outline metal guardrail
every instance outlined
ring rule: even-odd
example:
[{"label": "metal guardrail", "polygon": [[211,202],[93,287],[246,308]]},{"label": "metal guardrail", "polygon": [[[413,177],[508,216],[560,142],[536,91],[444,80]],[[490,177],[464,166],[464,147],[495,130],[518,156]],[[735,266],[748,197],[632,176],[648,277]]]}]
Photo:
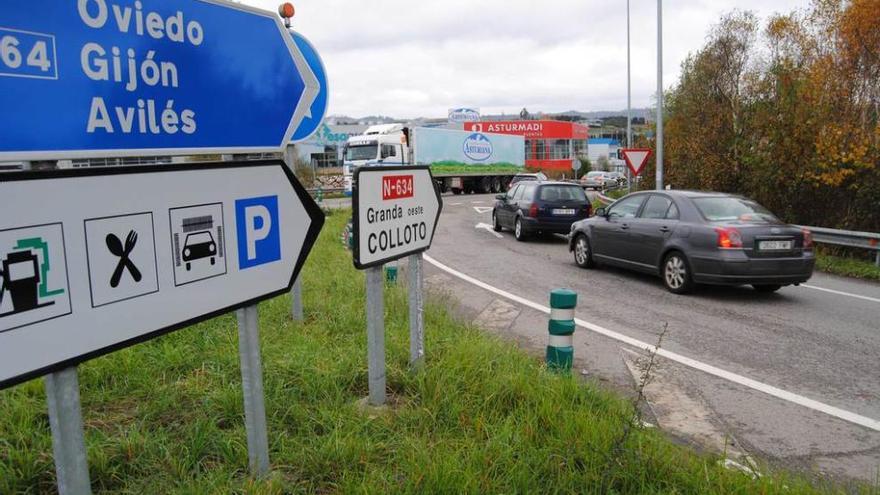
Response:
[{"label": "metal guardrail", "polygon": [[811,231],[813,235],[813,242],[842,246],[866,249],[875,251],[875,264],[880,267],[880,233],[875,233],[856,231],[851,231],[809,226],[800,226]]},{"label": "metal guardrail", "polygon": [[611,204],[612,203],[616,200],[607,196],[606,196],[600,192],[599,194],[598,192],[598,197],[599,201],[606,205],[606,206]]}]

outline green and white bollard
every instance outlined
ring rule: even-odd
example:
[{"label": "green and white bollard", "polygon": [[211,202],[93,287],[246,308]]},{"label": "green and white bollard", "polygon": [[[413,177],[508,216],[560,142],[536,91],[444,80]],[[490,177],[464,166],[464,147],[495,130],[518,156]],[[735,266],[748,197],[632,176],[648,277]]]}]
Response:
[{"label": "green and white bollard", "polygon": [[562,372],[570,372],[573,360],[573,335],[575,328],[574,313],[577,302],[577,294],[569,289],[553,289],[550,295],[550,304],[551,310],[548,328],[549,332],[549,340],[546,353],[546,364],[552,370]]}]

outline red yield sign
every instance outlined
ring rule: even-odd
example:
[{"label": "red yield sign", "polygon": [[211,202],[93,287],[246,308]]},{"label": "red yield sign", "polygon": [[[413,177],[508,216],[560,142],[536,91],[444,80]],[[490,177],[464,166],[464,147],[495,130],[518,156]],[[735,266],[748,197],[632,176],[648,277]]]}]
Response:
[{"label": "red yield sign", "polygon": [[639,176],[651,154],[651,150],[646,148],[633,148],[631,149],[623,149],[622,151],[624,159],[627,165],[632,172],[634,176]]}]

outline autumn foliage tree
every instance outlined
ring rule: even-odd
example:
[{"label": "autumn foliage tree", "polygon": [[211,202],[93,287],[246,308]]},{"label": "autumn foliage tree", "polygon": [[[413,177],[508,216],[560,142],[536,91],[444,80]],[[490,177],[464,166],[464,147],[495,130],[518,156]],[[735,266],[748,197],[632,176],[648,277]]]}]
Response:
[{"label": "autumn foliage tree", "polygon": [[814,0],[809,9],[773,16],[762,27],[752,13],[737,11],[725,15],[709,34],[706,44],[683,63],[681,79],[666,97],[664,131],[666,182],[674,187],[735,192],[755,198],[791,222],[821,226],[880,231],[880,0]]}]

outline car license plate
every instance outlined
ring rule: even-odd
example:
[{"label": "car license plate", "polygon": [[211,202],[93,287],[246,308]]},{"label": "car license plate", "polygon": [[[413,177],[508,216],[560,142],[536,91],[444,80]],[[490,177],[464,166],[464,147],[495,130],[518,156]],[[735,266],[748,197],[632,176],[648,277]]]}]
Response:
[{"label": "car license plate", "polygon": [[558,208],[552,210],[552,214],[555,215],[574,215],[575,213],[575,209],[562,209]]},{"label": "car license plate", "polygon": [[758,246],[758,250],[790,250],[792,247],[792,240],[785,240],[783,241],[759,241]]}]

